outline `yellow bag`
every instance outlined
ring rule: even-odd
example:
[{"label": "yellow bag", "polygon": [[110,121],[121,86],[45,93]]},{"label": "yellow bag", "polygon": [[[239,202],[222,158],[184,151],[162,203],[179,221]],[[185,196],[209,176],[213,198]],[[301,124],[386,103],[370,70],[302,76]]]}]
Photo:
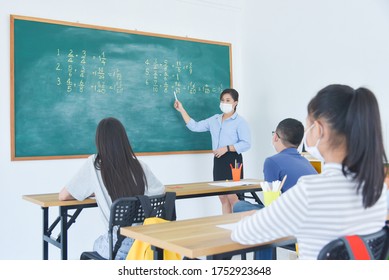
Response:
[{"label": "yellow bag", "polygon": [[[135,240],[129,251],[128,256],[127,254],[126,260],[153,260],[153,251],[151,248],[150,244],[139,240]],[[179,254],[166,250],[164,250],[164,255],[163,259],[166,260],[181,260],[182,258]],[[169,221],[161,218],[155,217],[151,217],[145,219],[143,224],[145,225],[152,224],[170,222]]]}]

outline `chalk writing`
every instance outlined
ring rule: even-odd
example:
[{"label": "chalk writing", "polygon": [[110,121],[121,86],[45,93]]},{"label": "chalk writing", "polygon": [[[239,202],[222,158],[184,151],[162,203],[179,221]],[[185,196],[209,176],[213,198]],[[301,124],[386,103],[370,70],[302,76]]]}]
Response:
[{"label": "chalk writing", "polygon": [[[56,55],[56,62],[55,69],[57,74],[55,82],[56,86],[62,88],[61,92],[69,94],[83,94],[88,87],[88,92],[100,94],[120,94],[124,91],[123,87],[121,70],[116,67],[109,65],[109,59],[105,51],[98,54],[89,54],[87,50],[75,51],[74,49],[62,50],[58,47]],[[64,79],[65,83],[62,82]]]},{"label": "chalk writing", "polygon": [[186,93],[191,94],[201,93],[206,94],[219,94],[224,88],[223,83],[216,81],[213,85],[196,80],[193,76],[194,71],[192,62],[184,62],[180,60],[177,60],[172,63],[166,59],[150,58],[146,58],[144,61],[144,84],[150,88],[150,92],[155,93],[171,93],[174,91],[178,94]]},{"label": "chalk writing", "polygon": [[[124,92],[122,71],[113,63],[110,65],[109,53],[103,51],[98,54],[91,54],[86,50],[77,51],[73,49],[63,50],[58,48],[56,54],[55,69],[57,74],[55,82],[56,86],[62,88],[61,92],[68,94],[81,94],[86,92],[100,94],[121,94]],[[157,94],[168,94],[174,91],[178,94],[219,94],[223,89],[223,83],[216,81],[213,84],[198,80],[194,76],[195,70],[191,61],[184,61],[180,60],[170,61],[164,58],[158,58],[154,57],[144,59],[144,85],[150,89],[150,93]]]}]

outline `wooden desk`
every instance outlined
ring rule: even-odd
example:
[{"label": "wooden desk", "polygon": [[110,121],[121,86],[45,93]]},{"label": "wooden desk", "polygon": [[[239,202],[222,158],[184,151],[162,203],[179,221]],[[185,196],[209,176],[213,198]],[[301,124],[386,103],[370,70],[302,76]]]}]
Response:
[{"label": "wooden desk", "polygon": [[262,191],[260,184],[257,183],[264,180],[252,179],[244,179],[238,182],[243,184],[239,186],[228,187],[216,186],[210,185],[210,183],[220,183],[224,181],[213,182],[209,182],[191,183],[184,184],[166,185],[165,192],[175,192],[177,200],[178,199],[193,198],[200,197],[220,195],[233,194],[239,194],[250,193],[256,201],[257,203],[262,204],[261,200],[260,200],[256,194],[257,191]]},{"label": "wooden desk", "polygon": [[[68,230],[75,221],[78,216],[84,208],[90,208],[97,207],[96,199],[88,199],[81,201],[74,200],[64,201],[60,201],[58,198],[58,193],[53,193],[49,194],[43,194],[25,195],[21,198],[40,206],[43,212],[43,225],[42,229],[43,249],[43,259],[48,260],[48,244],[50,243],[61,250],[61,259],[65,260],[68,256],[67,244],[68,242]],[[253,181],[257,182],[261,180],[246,179],[241,181],[246,185],[231,187],[220,187],[208,185],[213,182],[208,182],[184,184],[172,185],[166,185],[166,192],[176,192],[177,199],[181,199],[208,196],[236,193],[237,194],[251,192],[254,197],[256,191],[261,191],[261,188],[259,184],[247,185],[246,184]],[[59,215],[49,227],[49,207],[59,207]],[[53,231],[59,223],[60,225],[60,234],[55,237],[51,236]],[[76,210],[72,215],[69,214],[68,210]]]},{"label": "wooden desk", "polygon": [[[43,259],[48,260],[48,245],[49,243],[55,246],[61,250],[61,259],[67,259],[68,253],[67,249],[68,237],[67,239],[68,230],[73,223],[84,208],[89,208],[97,206],[96,200],[88,198],[82,201],[73,200],[65,201],[60,201],[58,198],[58,193],[53,193],[49,194],[25,195],[22,198],[40,206],[43,211],[43,225],[42,229],[43,247]],[[54,206],[59,206],[59,215],[49,227],[49,208]],[[56,237],[52,237],[52,232],[58,224],[60,222],[60,234]],[[67,212],[71,209],[76,211],[71,215]]]},{"label": "wooden desk", "polygon": [[[160,249],[164,249],[172,251],[189,258],[198,258],[206,255],[208,259],[220,259],[224,257],[257,250],[262,248],[282,246],[295,243],[297,241],[292,237],[287,237],[259,244],[251,245],[242,245],[231,240],[231,230],[221,228],[216,225],[235,223],[240,220],[241,214],[238,213],[224,215],[184,220],[158,224],[127,227],[121,228],[121,234],[132,238],[141,240],[148,243]],[[155,259],[162,259],[162,254],[161,250],[155,250]]]}]

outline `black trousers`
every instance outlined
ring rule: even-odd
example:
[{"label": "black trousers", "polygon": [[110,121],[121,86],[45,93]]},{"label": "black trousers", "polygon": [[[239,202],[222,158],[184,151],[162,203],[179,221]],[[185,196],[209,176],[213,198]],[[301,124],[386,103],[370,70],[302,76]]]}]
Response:
[{"label": "black trousers", "polygon": [[[242,154],[239,154],[235,152],[228,152],[219,158],[214,157],[213,175],[213,179],[214,181],[225,180],[231,180],[232,178],[232,173],[230,163],[233,167],[235,164],[235,159],[237,163],[243,163],[243,161]],[[241,179],[243,179],[243,167],[245,166],[242,166],[241,175]]]}]

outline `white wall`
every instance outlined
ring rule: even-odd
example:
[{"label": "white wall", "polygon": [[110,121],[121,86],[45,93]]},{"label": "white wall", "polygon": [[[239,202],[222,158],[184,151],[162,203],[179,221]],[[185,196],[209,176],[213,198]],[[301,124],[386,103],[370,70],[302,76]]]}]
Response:
[{"label": "white wall", "polygon": [[250,102],[250,106],[257,105],[257,110],[251,107],[247,113],[253,132],[253,147],[249,153],[258,158],[261,171],[263,159],[271,153],[270,142],[270,134],[279,121],[287,117],[293,117],[305,123],[307,103],[320,89],[329,84],[336,83],[347,84],[353,87],[365,86],[371,89],[376,95],[379,101],[385,137],[386,150],[389,150],[389,94],[389,36],[389,1],[383,0],[366,1],[362,0],[278,0],[272,1],[262,0],[258,1],[248,0],[244,12],[244,38],[242,42],[242,82],[241,91],[250,94],[250,99],[241,102]]},{"label": "white wall", "polygon": [[[386,138],[386,148],[388,148],[388,135],[389,113],[385,107],[389,102],[389,78],[389,2],[385,0],[288,0],[234,0],[164,0],[133,0],[89,1],[88,5],[76,0],[56,3],[49,0],[15,0],[0,4],[0,15],[0,82],[2,89],[0,97],[0,173],[2,178],[0,190],[0,208],[2,229],[0,235],[0,259],[41,259],[41,211],[39,207],[21,199],[22,194],[58,192],[80,166],[84,160],[63,160],[10,162],[9,14],[15,14],[129,29],[219,41],[232,42],[234,87],[242,94],[238,110],[248,121],[252,129],[253,145],[251,150],[245,154],[245,177],[260,177],[264,158],[273,152],[270,143],[271,132],[282,118],[291,117],[305,121],[307,103],[318,90],[330,83],[344,83],[356,87],[363,85],[373,90],[379,99]],[[141,157],[165,184],[212,180],[212,155],[207,154]],[[81,251],[91,248],[93,237],[99,234],[102,227],[95,209],[87,209],[80,216],[69,232],[69,258],[77,259]],[[220,205],[217,198],[178,201],[178,213],[180,218],[220,214]],[[58,249],[53,248],[49,257],[59,259]],[[57,209],[50,212],[57,215]],[[167,161],[170,167],[166,168]]]}]

